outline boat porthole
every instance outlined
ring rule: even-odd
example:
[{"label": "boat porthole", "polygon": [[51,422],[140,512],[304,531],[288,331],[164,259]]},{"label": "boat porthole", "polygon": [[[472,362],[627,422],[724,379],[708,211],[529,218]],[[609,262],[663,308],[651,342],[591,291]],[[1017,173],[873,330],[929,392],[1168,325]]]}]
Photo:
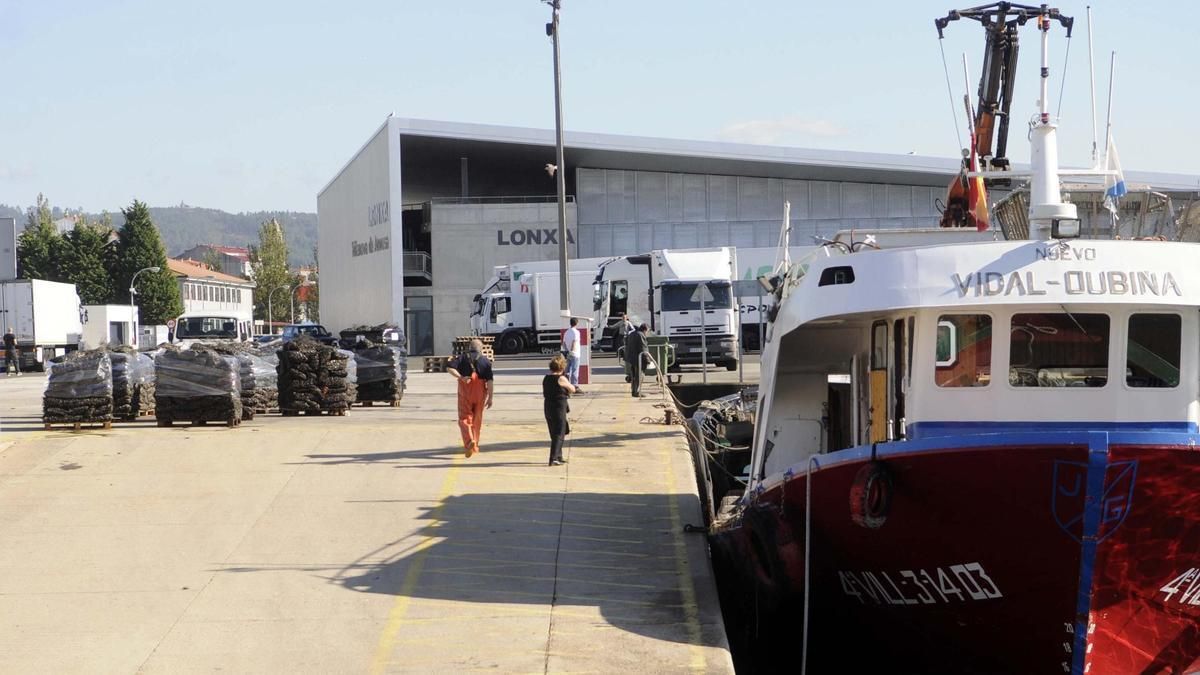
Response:
[{"label": "boat porthole", "polygon": [[851,518],[856,524],[869,529],[877,529],[883,525],[890,511],[893,489],[892,477],[886,466],[882,462],[872,461],[861,467],[855,476],[850,489],[849,497]]}]

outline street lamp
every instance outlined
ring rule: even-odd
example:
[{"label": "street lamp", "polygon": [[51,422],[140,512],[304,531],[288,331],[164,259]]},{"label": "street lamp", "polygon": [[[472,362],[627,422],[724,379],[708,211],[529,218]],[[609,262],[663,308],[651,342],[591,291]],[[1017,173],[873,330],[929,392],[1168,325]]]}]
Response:
[{"label": "street lamp", "polygon": [[552,8],[551,22],[546,24],[546,35],[552,38],[553,49],[555,118],[556,128],[556,165],[552,168],[547,165],[547,170],[556,178],[557,188],[560,301],[560,309],[564,320],[570,316],[569,297],[569,277],[567,267],[568,250],[567,245],[565,180],[567,168],[564,157],[564,138],[561,93],[561,78],[559,36],[559,22],[561,6],[561,0],[542,0]]},{"label": "street lamp", "polygon": [[152,266],[140,269],[136,272],[131,279],[129,290],[130,295],[131,321],[133,328],[133,335],[131,339],[131,343],[135,348],[139,348],[138,331],[138,313],[135,300],[136,292],[135,284],[138,277],[141,273],[149,271],[156,274],[162,270],[159,266]]},{"label": "street lamp", "polygon": [[272,326],[273,322],[272,299],[275,292],[289,287],[286,285],[281,285],[271,290],[268,295],[268,314],[266,319],[268,334],[274,334]]}]

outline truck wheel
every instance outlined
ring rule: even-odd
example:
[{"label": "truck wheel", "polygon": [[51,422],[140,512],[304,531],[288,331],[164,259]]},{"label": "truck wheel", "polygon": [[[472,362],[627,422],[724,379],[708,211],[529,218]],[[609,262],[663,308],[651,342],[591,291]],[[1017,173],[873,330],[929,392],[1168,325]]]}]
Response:
[{"label": "truck wheel", "polygon": [[735,358],[726,360],[725,367],[727,371],[736,371],[738,367],[738,360]]},{"label": "truck wheel", "polygon": [[518,333],[507,333],[502,335],[499,341],[499,352],[506,354],[515,354],[521,352],[524,346],[524,341]]}]

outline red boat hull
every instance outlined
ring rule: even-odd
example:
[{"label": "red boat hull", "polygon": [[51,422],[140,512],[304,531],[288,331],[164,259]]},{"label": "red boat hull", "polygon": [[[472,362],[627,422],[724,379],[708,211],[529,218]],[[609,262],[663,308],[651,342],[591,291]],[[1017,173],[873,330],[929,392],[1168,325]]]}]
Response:
[{"label": "red boat hull", "polygon": [[[750,637],[759,670],[795,670],[804,650],[805,528],[811,523],[807,652],[809,672],[1184,673],[1200,667],[1200,454],[1189,446],[1190,434],[1079,432],[1052,432],[959,439],[942,438],[880,445],[873,461],[869,450],[850,450],[819,457],[812,480],[811,513],[806,512],[807,482],[802,470],[783,484],[748,497],[738,516],[714,527],[714,561],[740,581],[739,589],[725,593],[752,615]],[[862,517],[885,501],[883,518]],[[864,497],[864,478],[874,478],[877,486]]]}]

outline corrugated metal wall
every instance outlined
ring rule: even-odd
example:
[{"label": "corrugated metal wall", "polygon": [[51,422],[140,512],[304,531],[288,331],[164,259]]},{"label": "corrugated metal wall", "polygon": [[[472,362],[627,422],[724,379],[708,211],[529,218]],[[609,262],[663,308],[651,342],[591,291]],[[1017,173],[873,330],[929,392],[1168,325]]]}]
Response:
[{"label": "corrugated metal wall", "polygon": [[945,193],[943,188],[714,175],[581,168],[577,170],[577,187],[580,257],[628,254],[654,249],[732,245],[740,247],[773,246],[777,243],[785,200],[791,202],[794,243],[803,243],[811,235],[828,236],[841,229],[935,227],[939,217],[934,201]]}]

